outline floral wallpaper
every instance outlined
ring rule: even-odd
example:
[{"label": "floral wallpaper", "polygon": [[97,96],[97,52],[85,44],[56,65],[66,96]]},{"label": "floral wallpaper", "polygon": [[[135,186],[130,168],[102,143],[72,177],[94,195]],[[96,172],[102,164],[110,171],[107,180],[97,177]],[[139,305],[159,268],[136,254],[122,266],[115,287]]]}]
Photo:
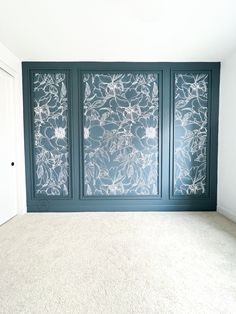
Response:
[{"label": "floral wallpaper", "polygon": [[175,110],[174,115],[174,195],[198,195],[206,193],[207,177],[206,165],[207,159],[207,138],[208,116],[208,74],[198,74],[188,73],[182,74],[175,74],[175,95],[174,106]]},{"label": "floral wallpaper", "polygon": [[159,127],[158,116],[159,112],[158,89],[158,74],[154,73],[119,73],[115,74],[109,73],[87,73],[83,75],[84,95],[84,131],[83,135],[84,139],[83,143],[84,147],[84,191],[85,195],[126,195],[130,196],[134,195],[157,195],[159,192],[158,179],[158,149]]},{"label": "floral wallpaper", "polygon": [[68,105],[67,94],[66,77],[65,73],[34,73],[33,78],[33,94],[34,116],[34,144],[35,166],[35,193],[39,195],[54,196],[68,196],[68,177],[69,163],[68,140]]}]

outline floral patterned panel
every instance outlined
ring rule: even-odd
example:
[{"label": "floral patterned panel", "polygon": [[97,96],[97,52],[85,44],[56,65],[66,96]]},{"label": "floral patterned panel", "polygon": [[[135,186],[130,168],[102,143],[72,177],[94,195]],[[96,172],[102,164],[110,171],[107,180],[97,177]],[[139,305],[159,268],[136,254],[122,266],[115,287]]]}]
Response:
[{"label": "floral patterned panel", "polygon": [[158,129],[158,74],[154,73],[148,73],[144,74],[138,73],[123,73],[115,74],[107,73],[103,74],[99,73],[88,73],[83,75],[84,93],[84,195],[125,195],[129,196],[136,195],[158,195]]},{"label": "floral patterned panel", "polygon": [[183,74],[175,74],[175,97],[174,134],[174,195],[201,195],[206,193],[207,177],[206,165],[207,159],[207,138],[208,116],[208,74],[200,74],[187,73]]},{"label": "floral patterned panel", "polygon": [[68,108],[66,76],[65,73],[35,73],[33,76],[33,94],[34,116],[34,143],[35,165],[35,192],[37,195],[52,196],[68,196],[68,176],[69,164],[68,141]]}]

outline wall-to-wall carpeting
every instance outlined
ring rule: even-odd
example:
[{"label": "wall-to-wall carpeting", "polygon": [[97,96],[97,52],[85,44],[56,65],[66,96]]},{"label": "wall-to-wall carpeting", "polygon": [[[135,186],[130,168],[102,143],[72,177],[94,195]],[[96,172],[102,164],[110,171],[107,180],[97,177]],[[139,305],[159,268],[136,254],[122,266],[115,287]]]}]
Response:
[{"label": "wall-to-wall carpeting", "polygon": [[217,213],[185,212],[125,213],[88,213],[66,214],[30,214],[16,217],[0,227],[0,314],[11,314],[58,313],[105,314],[199,313],[236,313],[236,225]]}]

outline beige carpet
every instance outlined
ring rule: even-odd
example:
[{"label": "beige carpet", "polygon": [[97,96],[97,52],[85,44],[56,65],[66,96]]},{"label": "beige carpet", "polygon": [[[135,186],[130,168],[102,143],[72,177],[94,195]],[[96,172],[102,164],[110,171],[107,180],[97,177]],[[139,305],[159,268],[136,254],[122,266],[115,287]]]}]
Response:
[{"label": "beige carpet", "polygon": [[186,213],[89,213],[67,214],[31,214],[17,217],[0,227],[0,313],[18,314],[23,313],[55,313],[108,314],[197,313],[202,314],[215,313],[236,313],[236,225],[216,213]]}]

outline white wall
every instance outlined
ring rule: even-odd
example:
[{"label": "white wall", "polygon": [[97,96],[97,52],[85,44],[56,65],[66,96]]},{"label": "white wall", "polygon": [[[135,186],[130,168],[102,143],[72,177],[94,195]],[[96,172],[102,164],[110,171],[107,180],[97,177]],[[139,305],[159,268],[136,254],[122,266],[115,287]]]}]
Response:
[{"label": "white wall", "polygon": [[220,110],[219,119],[220,119],[219,126],[219,146],[218,169],[218,211],[225,215],[236,222],[236,80],[235,76],[236,68],[236,50],[232,55],[225,59],[221,64]]},{"label": "white wall", "polygon": [[0,67],[2,68],[14,76],[15,80],[16,95],[15,108],[15,122],[16,120],[15,129],[15,138],[16,158],[15,163],[17,174],[17,210],[19,214],[26,213],[26,196],[25,173],[24,150],[23,120],[23,115],[22,92],[22,78],[21,61],[7,49],[4,45],[0,43]]}]

